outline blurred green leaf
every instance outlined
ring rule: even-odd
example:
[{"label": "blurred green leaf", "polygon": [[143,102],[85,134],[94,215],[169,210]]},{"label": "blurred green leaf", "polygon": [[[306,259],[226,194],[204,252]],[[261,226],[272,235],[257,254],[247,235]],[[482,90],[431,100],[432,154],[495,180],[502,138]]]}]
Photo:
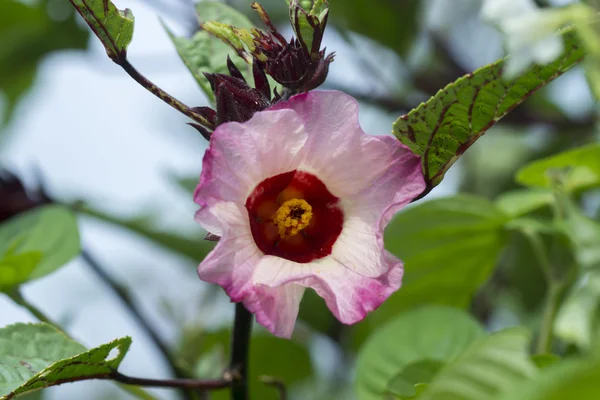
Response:
[{"label": "blurred green leaf", "polygon": [[509,219],[494,204],[486,199],[468,195],[461,195],[453,197],[432,200],[406,209],[396,216],[388,226],[385,235],[386,248],[405,262],[405,272],[402,288],[394,294],[378,309],[369,315],[355,330],[355,341],[358,345],[373,328],[402,311],[420,304],[429,303],[445,304],[460,307],[467,306],[475,292],[486,282],[493,270],[499,253],[504,248],[508,236],[504,231],[503,225]]},{"label": "blurred green leaf", "polygon": [[554,354],[536,354],[531,357],[532,362],[540,369],[544,369],[549,367],[558,363],[561,359],[560,357]]},{"label": "blurred green leaf", "polygon": [[69,0],[93,31],[105,48],[108,56],[113,60],[115,60],[126,55],[127,48],[131,42],[133,36],[134,24],[134,17],[130,9],[118,10],[110,0]]},{"label": "blurred green leaf", "polygon": [[203,240],[204,235],[200,234],[189,237],[152,227],[150,221],[150,217],[143,217],[130,219],[118,217],[87,207],[77,209],[85,214],[136,233],[145,238],[166,249],[185,256],[196,262],[201,261],[215,246],[214,242]]},{"label": "blurred green leaf", "polygon": [[[214,103],[214,96],[209,83],[202,73],[228,73],[226,62],[228,54],[243,73],[245,73],[247,79],[251,76],[249,68],[228,45],[201,29],[190,38],[177,37],[165,26],[164,26],[170,38],[173,42],[180,57],[210,101]],[[195,5],[200,22],[217,21],[237,27],[249,29],[254,27],[251,21],[244,15],[235,9],[223,3],[212,1],[201,1]]]},{"label": "blurred green leaf", "polygon": [[570,191],[580,189],[596,186],[600,184],[600,144],[593,144],[566,151],[528,164],[519,170],[516,176],[516,180],[520,183],[527,186],[551,188],[552,181],[547,173],[551,170],[561,170],[566,172],[564,183],[565,189]]},{"label": "blurred green leaf", "polygon": [[444,365],[444,363],[437,361],[425,360],[412,363],[406,367],[398,374],[391,379],[388,385],[388,392],[400,397],[401,400],[410,399],[415,399],[427,389],[428,385],[434,378],[438,372]]},{"label": "blurred green leaf", "polygon": [[[108,376],[118,368],[129,348],[132,340],[128,338],[118,339],[106,344],[87,351],[85,347],[69,338],[52,326],[43,324],[16,324],[0,329],[0,376],[4,377],[0,382],[0,399],[7,400],[28,392],[71,381],[95,378],[102,376]],[[115,355],[110,354],[114,350],[119,352]]]},{"label": "blurred green leaf", "polygon": [[399,315],[375,331],[361,349],[357,359],[355,388],[359,400],[383,399],[388,390],[388,386],[394,377],[416,362],[447,362],[456,358],[476,340],[484,335],[483,329],[476,320],[464,311],[442,306],[429,306],[416,309]]},{"label": "blurred green leaf", "polygon": [[400,55],[404,55],[409,50],[418,31],[419,13],[422,3],[418,0],[393,1],[387,0],[353,1],[349,3],[347,0],[329,0],[331,12],[330,17],[331,21],[339,28],[352,31],[368,37],[395,51]]},{"label": "blurred green leaf", "polygon": [[[87,32],[82,31],[76,20],[74,11],[64,7],[60,2],[45,0],[27,3],[16,0],[3,0],[0,15],[0,75],[5,79],[0,79],[0,91],[6,99],[6,106],[2,113],[0,121],[0,128],[10,120],[16,105],[26,91],[33,83],[39,63],[48,54],[54,51],[65,49],[84,49],[87,45]],[[63,18],[59,20],[50,18],[51,11],[58,11]]]},{"label": "blurred green leaf", "polygon": [[550,190],[536,189],[519,189],[513,191],[505,192],[498,197],[495,202],[498,208],[507,214],[513,217],[518,217],[530,213],[550,204],[553,202],[553,195]]},{"label": "blurred green leaf", "polygon": [[567,343],[573,343],[584,351],[589,350],[592,344],[594,334],[598,326],[598,313],[600,310],[600,271],[594,270],[583,275],[578,284],[574,285],[567,297],[563,302],[556,318],[554,326],[554,331],[557,336]]},{"label": "blurred green leaf", "polygon": [[529,344],[530,336],[526,330],[519,328],[511,328],[490,335],[475,342],[463,353],[443,368],[419,398],[421,400],[444,400],[449,399],[472,400],[491,400],[497,398],[498,394],[504,393],[535,375],[537,371],[535,364],[531,361],[527,349]]},{"label": "blurred green leaf", "polygon": [[586,268],[591,268],[600,266],[600,223],[584,215],[577,205],[572,202],[568,203],[568,214],[564,220],[563,225],[567,233],[573,242],[577,253],[577,261],[580,266]]},{"label": "blurred green leaf", "polygon": [[515,79],[506,82],[502,76],[503,60],[495,62],[461,78],[442,89],[433,97],[397,120],[393,127],[393,133],[414,152],[422,157],[423,169],[429,190],[440,183],[449,167],[483,134],[495,123],[534,92],[576,65],[585,55],[584,49],[579,45],[575,36],[571,31],[564,34],[565,40],[565,53],[554,62],[544,66],[534,66]]},{"label": "blurred green leaf", "polygon": [[[252,337],[250,344],[249,372],[250,398],[264,400],[279,400],[278,394],[276,390],[264,384],[259,378],[263,376],[270,376],[279,379],[289,388],[295,384],[309,378],[312,374],[312,363],[307,348],[293,341],[278,338],[269,334],[259,334]],[[231,332],[224,330],[216,332],[208,332],[203,335],[198,342],[198,349],[202,355],[206,355],[214,359],[215,349],[221,349],[225,354],[229,354]],[[229,390],[223,390],[211,393],[211,399],[218,400],[229,399]]]},{"label": "blurred green leaf", "polygon": [[79,254],[80,250],[79,232],[76,219],[72,212],[64,206],[50,205],[31,210],[13,217],[0,225],[0,288],[20,284],[30,280],[37,279],[53,272]]},{"label": "blurred green leaf", "polygon": [[598,358],[589,360],[569,360],[543,370],[541,374],[531,381],[527,381],[509,391],[502,396],[498,397],[499,400],[597,400],[599,392],[598,387],[600,380],[600,361]]}]

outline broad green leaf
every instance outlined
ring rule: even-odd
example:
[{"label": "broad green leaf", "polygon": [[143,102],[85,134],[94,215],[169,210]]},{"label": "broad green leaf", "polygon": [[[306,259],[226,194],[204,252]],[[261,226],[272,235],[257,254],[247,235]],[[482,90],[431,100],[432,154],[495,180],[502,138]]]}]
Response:
[{"label": "broad green leaf", "polygon": [[593,270],[588,273],[584,274],[578,283],[573,288],[561,305],[554,324],[554,332],[559,338],[568,343],[572,343],[584,350],[588,350],[592,344],[592,340],[598,324],[597,317],[600,306],[600,271]]},{"label": "broad green leaf", "polygon": [[489,277],[496,263],[496,258],[505,245],[507,236],[502,228],[508,217],[501,212],[488,200],[473,196],[461,195],[453,197],[438,199],[423,203],[407,209],[400,213],[388,226],[385,233],[385,243],[387,249],[404,261],[405,269],[402,288],[394,294],[377,310],[369,315],[363,325],[380,323],[399,312],[419,304],[428,303],[438,303],[462,307],[468,305],[472,296]]},{"label": "broad green leaf", "polygon": [[580,266],[587,268],[591,268],[600,266],[600,223],[584,215],[577,205],[571,202],[568,205],[568,214],[564,221],[563,226],[569,236],[573,242],[577,253],[577,260]]},{"label": "broad green leaf", "polygon": [[495,62],[461,78],[445,87],[429,100],[396,121],[393,126],[393,133],[414,152],[422,157],[423,169],[428,186],[427,192],[440,183],[449,167],[482,135],[495,123],[534,92],[547,84],[577,64],[584,57],[585,52],[572,32],[564,33],[565,45],[565,53],[554,62],[544,66],[532,66],[517,78],[507,81],[502,77],[503,60]]},{"label": "broad green leaf", "polygon": [[569,360],[543,370],[535,379],[524,382],[496,399],[499,400],[597,400],[599,393],[600,371],[600,360],[596,359],[589,360]]},{"label": "broad green leaf", "polygon": [[110,0],[69,0],[77,10],[101,42],[105,48],[108,56],[114,61],[126,55],[127,48],[132,40],[134,27],[134,17],[130,9],[118,10]]},{"label": "broad green leaf", "polygon": [[381,400],[388,391],[388,386],[394,378],[412,364],[425,361],[432,362],[448,362],[456,358],[476,340],[484,335],[483,329],[476,320],[462,310],[439,306],[430,306],[420,308],[400,314],[374,332],[360,350],[357,361],[355,386],[358,400]]},{"label": "broad green leaf", "polygon": [[152,226],[150,216],[129,219],[110,215],[87,207],[79,209],[82,213],[128,230],[137,234],[153,242],[166,249],[185,256],[196,262],[200,261],[214,248],[215,243],[203,239],[206,234],[200,232],[196,235],[188,235],[186,236],[168,231]]},{"label": "broad green leaf", "polygon": [[[0,110],[0,128],[9,121],[18,102],[33,83],[37,72],[38,65],[45,56],[55,51],[66,49],[82,49],[87,47],[87,30],[83,31],[79,25],[74,10],[65,14],[63,19],[59,21],[51,18],[48,10],[53,6],[58,6],[49,0],[23,2],[18,0],[2,0],[0,16],[0,76],[9,78],[0,80],[0,97],[4,98],[6,107]],[[6,131],[1,129],[0,135]]]},{"label": "broad green leaf", "polygon": [[[63,383],[88,379],[96,379],[110,376],[119,366],[129,348],[131,342],[130,338],[118,339],[106,344],[87,351],[84,346],[74,341],[52,326],[43,324],[16,324],[0,329],[0,395],[2,400],[7,400],[19,395],[32,391]],[[112,354],[113,350],[117,351],[116,356]]]},{"label": "broad green leaf", "polygon": [[376,41],[402,55],[409,50],[418,31],[419,17],[422,2],[415,0],[392,1],[388,0],[329,0],[331,10],[330,17],[331,23],[335,24],[338,29],[343,29],[352,31],[368,37]]},{"label": "broad green leaf", "polygon": [[512,191],[503,193],[495,201],[497,207],[507,214],[513,217],[518,217],[537,210],[552,203],[553,199],[553,193],[549,190],[539,189],[519,189]]},{"label": "broad green leaf", "polygon": [[540,369],[544,369],[549,367],[558,363],[561,359],[560,357],[554,354],[536,354],[531,357],[532,362]]},{"label": "broad green leaf", "polygon": [[494,399],[500,394],[508,391],[522,382],[534,376],[537,372],[536,366],[530,359],[527,349],[529,344],[530,336],[526,330],[519,328],[511,328],[493,334],[479,340],[471,345],[467,350],[451,363],[447,364],[439,373],[418,400],[446,400],[450,399],[471,400],[489,400]]},{"label": "broad green leaf", "polygon": [[415,399],[427,389],[428,385],[434,378],[437,374],[439,370],[443,367],[444,363],[437,361],[426,360],[420,361],[410,364],[406,367],[401,372],[391,379],[388,385],[388,392],[400,397],[401,400],[410,399]]},{"label": "broad green leaf", "polygon": [[[248,79],[250,76],[249,69],[230,47],[204,30],[198,30],[191,38],[177,37],[165,26],[166,31],[173,42],[181,59],[192,74],[201,88],[210,100],[214,103],[214,95],[208,82],[201,72],[214,73],[228,73],[226,62],[228,54],[242,72],[247,74]],[[212,1],[201,1],[195,5],[200,23],[215,21],[240,28],[249,29],[255,27],[245,15],[223,3]]]},{"label": "broad green leaf", "polygon": [[20,214],[14,217],[0,225],[0,280],[0,288],[20,284],[30,280],[37,279],[53,272],[79,254],[80,250],[79,232],[76,219],[72,212],[65,207],[56,205],[49,205]]},{"label": "broad green leaf", "polygon": [[[309,353],[307,348],[293,341],[278,338],[268,334],[259,334],[253,336],[250,343],[249,381],[250,389],[250,399],[271,400],[278,400],[279,396],[276,390],[266,385],[260,380],[261,376],[275,377],[285,383],[288,388],[311,377],[313,369]],[[195,348],[208,358],[215,360],[215,355],[220,350],[222,354],[229,354],[231,332],[226,330],[206,334],[200,336],[198,344]],[[211,393],[211,399],[218,400],[229,399],[229,390],[223,390]],[[201,364],[206,363],[206,358],[200,358]],[[209,378],[210,374],[202,377]],[[190,349],[184,349],[187,353]],[[213,366],[213,370],[219,366]]]},{"label": "broad green leaf", "polygon": [[551,170],[560,170],[565,171],[566,175],[564,184],[567,191],[581,189],[600,185],[600,144],[592,144],[586,146],[570,150],[530,163],[519,170],[516,176],[516,180],[520,183],[527,186],[551,188],[552,182],[548,174]]},{"label": "broad green leaf", "polygon": [[498,256],[506,244],[508,236],[503,227],[509,218],[496,208],[494,204],[487,199],[468,195],[461,195],[453,197],[432,200],[404,210],[394,218],[388,226],[385,233],[385,247],[404,262],[405,270],[402,288],[394,294],[376,310],[368,315],[366,319],[354,328],[354,345],[359,345],[372,329],[400,312],[420,304],[434,303],[462,307],[468,306],[472,297],[487,280],[494,269]]}]

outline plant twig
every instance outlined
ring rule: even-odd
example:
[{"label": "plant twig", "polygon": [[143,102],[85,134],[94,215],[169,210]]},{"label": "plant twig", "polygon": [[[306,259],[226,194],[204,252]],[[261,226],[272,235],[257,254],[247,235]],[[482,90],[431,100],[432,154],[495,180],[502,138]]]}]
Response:
[{"label": "plant twig", "polygon": [[263,383],[276,389],[279,395],[278,398],[280,400],[287,400],[288,398],[287,393],[287,389],[283,381],[274,377],[268,376],[261,376],[260,379]]},{"label": "plant twig", "polygon": [[116,282],[90,253],[87,249],[83,249],[81,255],[91,269],[98,277],[102,281],[110,288],[113,293],[150,338],[167,362],[174,376],[178,378],[188,378],[189,376],[184,370],[177,365],[177,361],[171,353],[168,347],[160,337],[149,321],[143,316],[141,312],[134,303],[129,293],[125,287]]},{"label": "plant twig", "polygon": [[231,355],[230,364],[230,370],[237,371],[238,375],[237,379],[232,382],[231,387],[231,400],[248,400],[248,367],[249,349],[251,332],[253,316],[245,307],[241,302],[236,304],[235,313],[235,317],[232,335]]},{"label": "plant twig", "polygon": [[183,103],[160,88],[153,83],[140,73],[136,68],[131,65],[126,56],[127,55],[123,53],[113,60],[113,61],[119,65],[138,83],[160,99],[175,109],[197,122],[207,127],[211,127],[211,124],[205,118]]}]

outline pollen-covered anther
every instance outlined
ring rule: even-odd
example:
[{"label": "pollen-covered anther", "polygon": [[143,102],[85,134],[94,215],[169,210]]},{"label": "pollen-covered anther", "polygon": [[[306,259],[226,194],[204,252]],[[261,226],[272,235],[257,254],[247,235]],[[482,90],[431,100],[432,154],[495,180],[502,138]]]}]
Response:
[{"label": "pollen-covered anther", "polygon": [[291,199],[282,204],[277,211],[273,219],[278,228],[279,235],[283,238],[297,235],[301,231],[308,226],[313,215],[311,205],[306,201],[302,199]]}]

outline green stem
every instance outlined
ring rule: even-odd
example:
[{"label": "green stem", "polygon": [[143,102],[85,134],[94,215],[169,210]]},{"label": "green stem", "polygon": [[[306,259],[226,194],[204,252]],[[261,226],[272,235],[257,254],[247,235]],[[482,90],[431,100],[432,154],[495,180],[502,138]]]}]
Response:
[{"label": "green stem", "polygon": [[560,305],[562,290],[563,292],[563,285],[555,282],[550,282],[545,302],[542,322],[536,345],[536,353],[541,354],[546,354],[551,353],[552,349],[553,335],[553,330],[554,322]]}]

